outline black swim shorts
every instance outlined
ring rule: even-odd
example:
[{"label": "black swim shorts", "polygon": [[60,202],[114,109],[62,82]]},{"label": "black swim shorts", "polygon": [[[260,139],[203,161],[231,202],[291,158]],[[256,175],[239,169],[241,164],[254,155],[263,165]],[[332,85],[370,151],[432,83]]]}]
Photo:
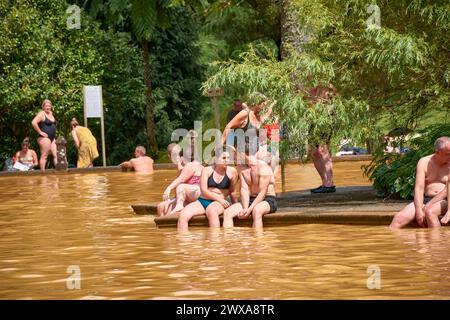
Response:
[{"label": "black swim shorts", "polygon": [[[268,213],[273,213],[277,211],[277,204],[275,196],[266,196],[263,201],[265,201],[269,204],[270,208],[270,212]],[[250,197],[249,204],[250,207],[256,197]]]}]

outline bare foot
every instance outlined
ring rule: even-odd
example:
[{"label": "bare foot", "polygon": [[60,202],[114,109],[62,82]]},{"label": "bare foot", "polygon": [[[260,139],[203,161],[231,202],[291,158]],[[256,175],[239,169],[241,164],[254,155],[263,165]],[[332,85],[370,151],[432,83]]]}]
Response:
[{"label": "bare foot", "polygon": [[450,220],[450,214],[448,213],[442,218],[440,219],[442,220],[440,220],[442,224],[447,224]]}]

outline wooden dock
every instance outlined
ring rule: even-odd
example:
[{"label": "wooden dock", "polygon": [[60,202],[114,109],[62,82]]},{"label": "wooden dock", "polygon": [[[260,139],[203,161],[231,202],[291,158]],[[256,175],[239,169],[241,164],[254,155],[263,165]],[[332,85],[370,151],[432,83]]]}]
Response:
[{"label": "wooden dock", "polygon": [[[335,224],[374,225],[389,225],[394,214],[406,205],[409,201],[399,200],[388,200],[377,197],[373,187],[342,187],[337,189],[337,193],[321,194],[311,194],[309,190],[290,192],[284,194],[280,194],[277,198],[279,208],[276,213],[265,215],[263,219],[264,226],[273,226],[314,223]],[[155,223],[158,228],[172,228],[176,227],[178,217],[178,213],[162,217],[156,217],[156,204],[132,205],[135,214],[140,214],[155,215]],[[193,218],[190,222],[190,226],[197,226],[208,227],[208,222],[206,216],[199,216]],[[245,220],[235,219],[235,226],[251,226],[252,222],[251,218]]]}]

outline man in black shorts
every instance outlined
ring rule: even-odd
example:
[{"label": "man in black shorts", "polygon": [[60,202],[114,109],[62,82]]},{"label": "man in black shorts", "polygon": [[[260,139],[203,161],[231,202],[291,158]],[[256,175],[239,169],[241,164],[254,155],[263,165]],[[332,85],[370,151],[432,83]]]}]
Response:
[{"label": "man in black shorts", "polygon": [[241,189],[240,191],[241,201],[234,204],[225,210],[223,225],[224,228],[233,227],[233,218],[237,216],[240,219],[246,219],[252,216],[254,228],[263,228],[263,223],[262,218],[265,214],[274,213],[277,209],[277,204],[275,196],[275,181],[274,174],[271,167],[265,162],[256,158],[256,156],[245,156],[247,165],[240,171],[240,177]]}]

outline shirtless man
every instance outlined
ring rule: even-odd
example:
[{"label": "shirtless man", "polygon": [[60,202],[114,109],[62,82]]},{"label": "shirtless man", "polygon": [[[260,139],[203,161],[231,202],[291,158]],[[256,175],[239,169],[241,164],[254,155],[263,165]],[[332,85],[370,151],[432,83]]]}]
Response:
[{"label": "shirtless man", "polygon": [[417,165],[416,174],[416,180],[414,194],[414,202],[408,205],[395,215],[390,227],[393,229],[401,228],[407,225],[415,219],[420,227],[439,227],[440,223],[438,217],[447,211],[447,190],[446,186],[448,179],[450,164],[450,137],[441,137],[436,140],[434,147],[435,153],[420,159]]},{"label": "shirtless man", "polygon": [[136,148],[134,153],[135,157],[129,161],[125,161],[119,165],[123,168],[132,168],[137,173],[144,173],[149,174],[153,173],[153,164],[154,160],[147,156],[146,155],[146,151],[145,147],[141,146],[136,147]]},{"label": "shirtless man", "polygon": [[240,219],[245,219],[252,215],[254,228],[262,228],[263,224],[262,217],[266,214],[275,212],[277,209],[277,205],[275,197],[275,180],[273,170],[266,162],[259,160],[254,156],[246,156],[248,165],[240,172],[241,190],[240,189],[241,202],[234,204],[225,210],[224,214],[223,227],[228,228],[233,227],[233,218],[237,216]]}]

